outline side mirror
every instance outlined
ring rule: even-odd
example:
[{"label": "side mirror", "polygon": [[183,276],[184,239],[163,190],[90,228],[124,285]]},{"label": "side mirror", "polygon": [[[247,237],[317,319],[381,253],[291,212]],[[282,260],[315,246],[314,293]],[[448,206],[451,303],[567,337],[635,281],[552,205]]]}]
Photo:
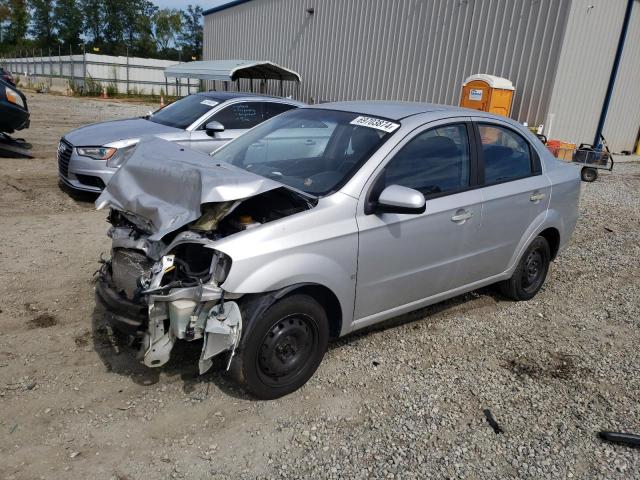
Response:
[{"label": "side mirror", "polygon": [[207,123],[205,127],[205,131],[208,136],[213,137],[214,137],[216,133],[224,132],[225,128],[220,122],[214,121],[210,121],[212,122]]},{"label": "side mirror", "polygon": [[382,191],[377,201],[376,212],[387,213],[420,214],[424,212],[426,208],[426,202],[422,193],[416,190],[406,187],[398,185],[390,185]]}]

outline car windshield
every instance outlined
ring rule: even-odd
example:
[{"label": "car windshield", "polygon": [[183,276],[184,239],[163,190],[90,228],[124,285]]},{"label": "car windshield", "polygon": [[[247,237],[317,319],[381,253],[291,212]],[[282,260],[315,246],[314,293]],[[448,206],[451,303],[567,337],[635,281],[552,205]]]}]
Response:
[{"label": "car windshield", "polygon": [[199,94],[194,94],[183,98],[172,103],[152,114],[148,119],[153,122],[176,128],[185,129],[219,103],[215,100]]},{"label": "car windshield", "polygon": [[321,109],[298,109],[286,112],[256,127],[211,155],[217,161],[225,162],[279,182],[315,196],[324,196],[340,188],[400,125],[382,118],[365,116],[354,113]]}]

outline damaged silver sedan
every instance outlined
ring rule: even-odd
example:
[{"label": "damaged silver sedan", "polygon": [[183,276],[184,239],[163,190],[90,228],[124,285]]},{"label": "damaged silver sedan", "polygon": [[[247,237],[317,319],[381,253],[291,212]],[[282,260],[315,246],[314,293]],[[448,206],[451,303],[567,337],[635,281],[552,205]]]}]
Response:
[{"label": "damaged silver sedan", "polygon": [[527,129],[510,120],[481,112],[424,104],[353,102],[320,105],[287,112],[258,126],[210,156],[158,139],[144,139],[97,200],[97,208],[110,207],[112,254],[100,271],[96,291],[112,326],[140,342],[140,358],[148,367],[159,367],[169,361],[175,342],[201,340],[200,373],[210,369],[214,357],[221,354],[235,379],[257,398],[276,398],[300,388],[313,374],[324,356],[329,339],[492,283],[499,283],[506,295],[517,300],[530,300],[543,286],[550,262],[567,243],[576,223],[580,173],[573,167],[556,160]]}]

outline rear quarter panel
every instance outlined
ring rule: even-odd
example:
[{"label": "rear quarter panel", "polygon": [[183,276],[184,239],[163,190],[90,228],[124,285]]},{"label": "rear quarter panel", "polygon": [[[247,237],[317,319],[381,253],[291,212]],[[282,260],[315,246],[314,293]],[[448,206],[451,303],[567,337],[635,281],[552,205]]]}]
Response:
[{"label": "rear quarter panel", "polygon": [[551,182],[552,186],[552,192],[544,228],[555,227],[560,233],[560,245],[559,252],[566,248],[577,223],[579,212],[579,201],[581,184],[579,167],[573,164],[555,159],[551,154],[546,154],[541,158],[544,163],[545,173]]}]

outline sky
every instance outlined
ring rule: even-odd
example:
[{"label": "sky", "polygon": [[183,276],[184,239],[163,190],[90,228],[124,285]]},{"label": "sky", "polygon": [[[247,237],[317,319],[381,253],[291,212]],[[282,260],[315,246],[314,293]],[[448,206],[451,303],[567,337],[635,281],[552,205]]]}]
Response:
[{"label": "sky", "polygon": [[161,8],[186,8],[189,4],[202,6],[201,7],[205,10],[209,9],[228,2],[230,0],[152,0],[154,4],[155,4]]}]

